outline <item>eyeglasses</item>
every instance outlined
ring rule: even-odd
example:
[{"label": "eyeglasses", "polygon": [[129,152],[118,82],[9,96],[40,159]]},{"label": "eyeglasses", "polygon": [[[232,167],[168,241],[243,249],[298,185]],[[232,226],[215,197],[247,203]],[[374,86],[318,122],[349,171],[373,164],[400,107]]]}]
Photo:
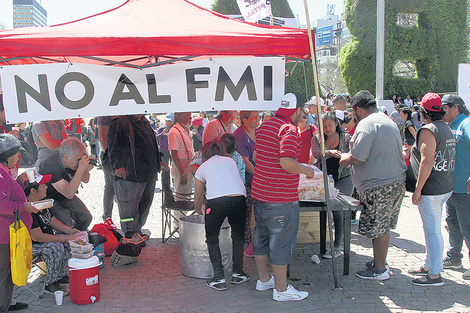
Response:
[{"label": "eyeglasses", "polygon": [[302,118],[307,119],[308,118],[308,114],[309,114],[307,111],[303,110]]}]

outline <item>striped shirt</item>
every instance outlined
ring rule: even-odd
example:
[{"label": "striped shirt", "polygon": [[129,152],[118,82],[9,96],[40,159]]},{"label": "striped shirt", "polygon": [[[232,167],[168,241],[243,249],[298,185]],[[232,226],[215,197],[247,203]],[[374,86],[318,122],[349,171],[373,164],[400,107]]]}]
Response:
[{"label": "striped shirt", "polygon": [[280,158],[287,157],[298,159],[300,152],[300,139],[297,128],[289,117],[285,117],[275,116],[260,126],[256,133],[256,142],[255,146],[256,158],[256,165],[252,185],[252,198],[263,202],[272,203],[284,203],[298,201],[298,190],[299,175],[289,173],[282,168],[280,164]]}]

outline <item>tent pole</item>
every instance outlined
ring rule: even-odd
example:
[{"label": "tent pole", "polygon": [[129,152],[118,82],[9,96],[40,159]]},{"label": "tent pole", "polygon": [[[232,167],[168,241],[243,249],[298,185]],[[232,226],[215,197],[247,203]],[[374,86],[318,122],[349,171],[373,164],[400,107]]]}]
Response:
[{"label": "tent pole", "polygon": [[329,233],[330,244],[330,248],[332,253],[332,264],[334,283],[334,290],[341,290],[342,288],[339,284],[337,276],[336,263],[333,235],[333,217],[330,204],[329,193],[328,178],[326,166],[326,162],[325,145],[322,115],[320,101],[320,95],[316,62],[316,56],[314,48],[309,16],[307,2],[308,1],[304,0],[304,6],[305,10],[308,34],[311,57],[312,61],[314,80],[315,93],[317,105],[317,114],[319,126],[320,136],[321,150],[322,160],[322,167],[324,179],[325,200],[327,209]]}]

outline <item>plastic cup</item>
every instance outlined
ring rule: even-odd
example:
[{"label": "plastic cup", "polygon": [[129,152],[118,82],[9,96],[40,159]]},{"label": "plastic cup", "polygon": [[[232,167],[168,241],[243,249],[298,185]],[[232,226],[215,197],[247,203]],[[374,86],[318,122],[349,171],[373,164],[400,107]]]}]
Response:
[{"label": "plastic cup", "polygon": [[56,305],[62,305],[63,299],[64,291],[56,291],[54,292],[56,303]]},{"label": "plastic cup", "polygon": [[28,180],[30,183],[35,181],[35,174],[34,169],[27,169],[26,172],[28,179]]}]

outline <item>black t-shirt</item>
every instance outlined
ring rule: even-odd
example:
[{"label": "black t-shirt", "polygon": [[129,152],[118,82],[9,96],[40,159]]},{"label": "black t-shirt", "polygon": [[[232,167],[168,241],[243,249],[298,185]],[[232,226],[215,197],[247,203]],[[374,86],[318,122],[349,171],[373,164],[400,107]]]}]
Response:
[{"label": "black t-shirt", "polygon": [[53,236],[54,232],[50,224],[52,217],[51,213],[50,213],[49,209],[45,209],[36,213],[32,213],[32,225],[31,229],[40,228],[41,228],[42,232],[46,234],[52,234]]},{"label": "black t-shirt", "polygon": [[[339,179],[339,158],[331,157],[327,158],[326,160],[327,174],[333,176],[334,182],[337,182]],[[339,145],[333,148],[331,149],[333,150],[337,150],[339,149]]]},{"label": "black t-shirt", "polygon": [[54,188],[52,184],[64,179],[68,182],[70,182],[75,174],[75,171],[70,169],[65,169],[60,159],[58,151],[52,155],[42,163],[39,166],[39,174],[44,175],[48,174],[52,174],[52,179],[47,185],[47,198],[51,198],[57,200],[64,200],[67,198]]},{"label": "black t-shirt", "polygon": [[405,133],[404,139],[404,143],[407,145],[413,145],[415,142],[415,140],[412,134],[409,130],[408,128],[411,127],[415,128],[414,127],[414,125],[412,121],[410,120],[406,120],[404,126],[404,135]]}]

